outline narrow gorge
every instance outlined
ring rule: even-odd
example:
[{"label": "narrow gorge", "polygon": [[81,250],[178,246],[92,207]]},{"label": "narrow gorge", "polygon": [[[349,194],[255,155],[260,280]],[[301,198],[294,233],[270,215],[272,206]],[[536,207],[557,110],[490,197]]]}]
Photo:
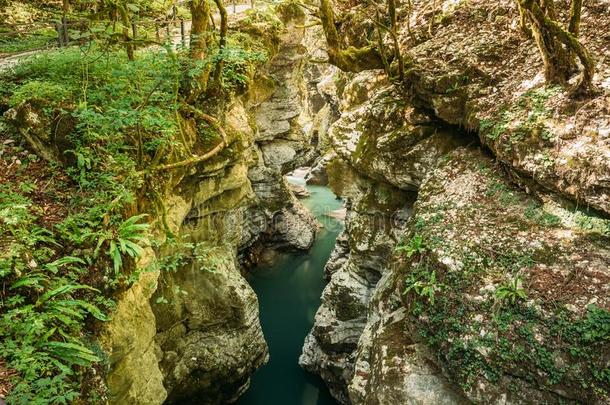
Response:
[{"label": "narrow gorge", "polygon": [[49,36],[62,47],[13,52],[22,42],[0,39],[0,277],[0,405],[43,404],[300,404],[304,405],[479,404],[604,404],[610,401],[610,66],[609,5],[606,0],[521,0],[253,1],[247,4],[200,0],[181,2],[65,1],[57,4],[0,0],[5,31],[16,30],[19,41],[39,41],[19,31],[21,26],[52,20]]}]

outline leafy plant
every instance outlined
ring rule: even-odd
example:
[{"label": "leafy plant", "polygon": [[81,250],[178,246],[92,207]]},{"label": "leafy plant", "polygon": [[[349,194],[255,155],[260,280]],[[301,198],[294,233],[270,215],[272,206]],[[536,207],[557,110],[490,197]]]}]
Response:
[{"label": "leafy plant", "polygon": [[561,224],[561,219],[555,215],[549,213],[545,211],[543,207],[539,207],[536,203],[529,203],[524,212],[525,217],[541,225],[541,226],[550,227],[555,226]]},{"label": "leafy plant", "polygon": [[513,279],[507,283],[499,286],[495,291],[495,295],[496,299],[500,302],[508,302],[513,306],[519,300],[527,300],[527,295],[525,291],[522,286],[522,279],[518,276]]},{"label": "leafy plant", "polygon": [[425,298],[432,305],[434,305],[436,294],[444,288],[443,284],[437,281],[436,271],[430,271],[426,265],[419,265],[408,277],[406,281],[406,288],[404,292],[405,296],[413,291],[417,296]]},{"label": "leafy plant", "polygon": [[424,253],[427,249],[427,247],[422,236],[416,233],[409,241],[406,245],[404,244],[400,245],[396,248],[396,252],[403,253],[409,258],[416,254],[420,254]]},{"label": "leafy plant", "polygon": [[147,243],[148,239],[146,235],[150,225],[146,223],[137,223],[148,215],[142,214],[131,217],[121,223],[115,231],[106,231],[91,235],[98,237],[97,245],[94,253],[96,257],[100,250],[104,245],[108,245],[107,254],[112,259],[115,275],[118,275],[123,264],[123,256],[127,255],[132,258],[136,258],[140,256],[142,252],[142,248],[139,244]]},{"label": "leafy plant", "polygon": [[[0,281],[5,287],[0,293],[0,355],[19,376],[14,382],[14,388],[7,401],[12,404],[28,404],[65,403],[76,398],[78,391],[74,376],[78,367],[88,367],[102,359],[89,348],[84,331],[85,320],[90,317],[105,322],[108,318],[104,311],[94,302],[93,295],[99,294],[99,290],[78,281],[86,271],[87,262],[76,256],[58,256],[57,251],[62,247],[52,232],[36,225],[36,217],[31,211],[32,203],[17,194],[5,191],[1,194],[9,204],[0,203],[0,212],[4,213],[0,222],[0,231],[10,239],[6,252],[0,258]],[[9,202],[21,202],[11,207]]]},{"label": "leafy plant", "polygon": [[249,75],[253,74],[253,68],[256,64],[265,62],[268,58],[266,53],[259,51],[250,51],[243,48],[238,45],[230,45],[221,51],[216,57],[214,61],[216,63],[223,61],[224,63],[222,73],[223,85],[228,89],[234,89],[246,86],[250,80]]},{"label": "leafy plant", "polygon": [[70,93],[64,85],[51,82],[34,80],[23,85],[16,90],[11,97],[9,102],[11,106],[15,106],[26,100],[34,99],[57,103],[66,100]]}]

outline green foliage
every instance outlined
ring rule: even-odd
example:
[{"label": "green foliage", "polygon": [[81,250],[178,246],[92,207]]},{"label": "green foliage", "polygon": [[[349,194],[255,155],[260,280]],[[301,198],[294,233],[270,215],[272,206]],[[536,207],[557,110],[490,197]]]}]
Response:
[{"label": "green foliage", "polygon": [[504,204],[513,205],[517,203],[519,199],[515,194],[506,184],[499,182],[494,181],[490,183],[485,195],[489,197],[499,198],[500,202]]},{"label": "green foliage", "polygon": [[479,131],[487,136],[490,140],[498,140],[501,136],[503,134],[508,130],[509,123],[503,115],[503,120],[497,123],[491,120],[481,120],[479,128]]},{"label": "green foliage", "polygon": [[426,251],[427,247],[425,243],[422,235],[416,234],[409,240],[408,244],[400,244],[395,250],[400,253],[404,253],[408,259],[415,255],[420,255]]},{"label": "green foliage", "polygon": [[33,81],[28,82],[17,89],[12,95],[9,101],[9,104],[14,107],[26,100],[43,100],[50,103],[59,103],[68,99],[71,92],[66,89],[65,85],[61,85],[57,83],[33,80]]},{"label": "green foliage", "polygon": [[515,305],[518,300],[527,300],[527,295],[525,291],[522,286],[522,279],[518,276],[508,282],[499,286],[495,291],[495,297],[500,303],[504,302],[508,302],[512,305]]},{"label": "green foliage", "polygon": [[220,271],[228,262],[226,251],[220,246],[203,241],[201,242],[192,242],[184,239],[188,239],[188,234],[181,239],[170,237],[160,246],[154,246],[160,253],[160,258],[152,264],[152,270],[159,270],[165,272],[174,273],[184,266],[189,265],[195,266],[201,270],[213,273]]},{"label": "green foliage", "polygon": [[556,226],[561,224],[561,219],[555,215],[551,214],[547,212],[536,204],[530,203],[526,208],[524,213],[525,217],[537,223],[542,226],[549,227]]},{"label": "green foliage", "polygon": [[[415,263],[406,261],[406,293],[411,295],[408,305],[425,342],[438,352],[453,378],[467,392],[482,381],[496,382],[506,375],[519,375],[540,389],[569,384],[588,401],[595,397],[606,398],[610,390],[610,370],[607,365],[607,357],[602,355],[610,339],[610,311],[590,305],[584,316],[559,308],[555,302],[542,308],[524,303],[528,298],[519,273],[535,265],[536,252],[520,251],[499,251],[492,246],[469,246],[456,257],[461,269],[448,269],[442,272],[442,283],[439,282],[439,269],[432,266],[426,253]],[[418,216],[414,226],[429,244],[444,228]],[[510,276],[509,280],[490,293],[484,293],[481,289],[482,282],[498,275]],[[494,192],[501,193],[503,188],[497,185]],[[443,250],[447,247],[440,243],[438,249]],[[465,299],[474,295],[478,299]]]},{"label": "green foliage", "polygon": [[5,53],[9,54],[22,52],[44,48],[50,45],[54,45],[57,41],[57,33],[53,27],[35,29],[25,34],[14,36],[12,30],[8,29],[4,32],[0,27],[0,53]]},{"label": "green foliage", "polygon": [[[11,236],[0,241],[9,253],[0,257],[0,282],[7,287],[0,290],[0,358],[19,374],[8,400],[10,404],[70,403],[81,397],[84,374],[104,361],[104,355],[91,342],[95,340],[91,333],[96,323],[106,321],[114,305],[111,297],[137,279],[139,272],[132,266],[148,241],[149,224],[143,223],[144,214],[124,219],[125,212],[132,212],[139,198],[162,194],[165,178],[153,178],[148,169],[153,166],[176,162],[192,156],[194,147],[203,148],[208,140],[190,133],[183,110],[185,83],[204,69],[222,62],[221,84],[227,92],[245,91],[255,67],[267,61],[273,35],[260,31],[266,41],[259,41],[246,34],[232,34],[222,52],[210,51],[208,60],[192,63],[182,50],[162,49],[138,53],[135,61],[129,61],[111,33],[97,30],[86,35],[105,39],[104,46],[95,41],[89,46],[66,48],[32,57],[0,76],[0,99],[6,107],[28,102],[35,108],[41,108],[51,121],[61,117],[61,123],[72,123],[64,134],[66,167],[49,166],[46,179],[28,177],[27,170],[19,173],[20,183],[0,186],[0,232]],[[227,264],[228,256],[204,243],[191,243],[174,256],[161,259],[159,266],[169,271],[176,271],[187,263],[207,272],[217,272]],[[130,1],[129,12],[144,15],[155,12],[148,1]],[[265,15],[251,15],[247,23],[253,29],[268,27]],[[57,207],[47,201],[69,191],[69,198],[55,200]]]},{"label": "green foliage", "polygon": [[[157,270],[162,272],[161,279],[165,281],[165,273],[175,273],[184,268],[194,268],[195,270],[208,272],[213,274],[219,272],[229,264],[232,256],[231,249],[204,241],[200,242],[192,242],[189,235],[183,235],[182,238],[170,237],[162,244],[153,243],[153,246],[158,252],[156,261],[152,262],[148,270],[151,271]],[[155,300],[156,304],[167,304],[172,301],[172,297],[189,295],[188,293],[173,283],[170,291],[166,291],[166,283],[162,282],[159,290],[160,292]]]},{"label": "green foliage", "polygon": [[494,142],[507,135],[505,148],[510,149],[512,144],[525,141],[527,137],[533,137],[534,140],[552,141],[551,136],[545,128],[543,121],[551,115],[550,111],[547,109],[546,104],[549,98],[559,93],[562,88],[550,86],[531,90],[522,95],[514,106],[507,109],[506,107],[500,110],[495,120],[481,120],[479,127],[479,132]]},{"label": "green foliage", "polygon": [[192,252],[194,263],[201,270],[206,271],[211,273],[215,273],[219,271],[228,264],[228,259],[225,251],[220,247],[216,246],[212,246],[209,244],[204,242],[200,242],[193,245]]},{"label": "green foliage", "polygon": [[103,321],[108,320],[105,312],[95,303],[98,290],[79,281],[87,271],[87,264],[84,259],[74,256],[61,256],[62,244],[52,232],[37,225],[37,216],[32,212],[33,202],[3,186],[0,193],[0,232],[8,238],[7,249],[0,259],[0,280],[6,288],[0,293],[0,357],[6,360],[11,368],[19,373],[20,377],[9,399],[10,404],[27,404],[66,403],[77,397],[78,389],[74,376],[79,367],[87,367],[101,359],[90,349],[83,322],[90,317]]},{"label": "green foliage", "polygon": [[413,272],[408,275],[406,282],[406,288],[404,292],[405,295],[413,292],[418,296],[424,298],[433,306],[435,302],[435,295],[442,290],[444,286],[437,281],[436,271],[430,269],[424,265],[418,265]]},{"label": "green foliage", "polygon": [[148,215],[144,214],[134,216],[121,223],[115,231],[107,230],[88,235],[98,240],[94,254],[96,257],[103,246],[108,246],[107,254],[113,262],[114,275],[118,276],[123,264],[123,256],[128,256],[132,258],[140,257],[142,250],[141,244],[148,243],[148,238],[146,234],[149,228],[149,224],[143,223],[137,223]]},{"label": "green foliage", "polygon": [[229,90],[244,89],[250,81],[254,71],[254,67],[267,61],[268,57],[265,51],[251,51],[244,48],[239,45],[232,44],[236,38],[232,38],[228,45],[214,57],[214,63],[224,62],[222,73],[222,83],[225,88]]},{"label": "green foliage", "polygon": [[10,234],[9,254],[0,259],[0,281],[8,288],[0,292],[0,356],[19,376],[9,399],[10,404],[71,402],[80,394],[79,384],[83,373],[103,359],[91,343],[87,323],[106,320],[113,303],[108,297],[134,280],[124,259],[140,256],[149,224],[140,223],[144,216],[136,216],[122,220],[123,209],[135,201],[135,192],[143,185],[143,174],[138,171],[152,160],[183,153],[182,144],[175,141],[178,126],[176,118],[179,69],[177,61],[165,54],[151,55],[129,64],[120,54],[94,48],[84,54],[79,49],[67,49],[33,58],[15,68],[12,74],[2,79],[12,84],[11,104],[39,100],[51,111],[69,108],[78,125],[68,136],[72,148],[65,153],[74,163],[66,169],[53,169],[65,173],[73,185],[66,185],[52,178],[45,183],[57,193],[71,190],[70,202],[65,204],[66,216],[50,227],[41,226],[39,215],[45,211],[28,197],[39,192],[33,181],[27,179],[27,171],[23,173],[24,182],[4,186],[0,200],[0,224],[3,234]]},{"label": "green foliage", "polygon": [[584,344],[589,344],[601,341],[610,341],[610,311],[604,309],[592,304],[587,307],[587,316],[579,323],[574,324],[571,332],[575,335],[579,336],[580,341]]}]

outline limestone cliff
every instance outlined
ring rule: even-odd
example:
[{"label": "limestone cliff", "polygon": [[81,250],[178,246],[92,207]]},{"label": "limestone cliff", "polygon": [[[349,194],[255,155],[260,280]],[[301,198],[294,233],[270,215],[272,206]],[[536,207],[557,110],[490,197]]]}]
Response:
[{"label": "limestone cliff", "polygon": [[[348,201],[346,228],[327,267],[330,278],[313,328],[306,340],[300,363],[307,369],[322,375],[340,403],[366,404],[509,403],[606,403],[610,391],[606,377],[609,352],[607,339],[610,226],[607,217],[608,113],[606,95],[593,96],[585,105],[570,101],[567,93],[555,88],[545,88],[535,74],[542,67],[534,42],[523,43],[514,2],[439,2],[436,12],[425,2],[414,1],[410,16],[406,7],[400,9],[403,27],[400,36],[406,59],[414,62],[403,83],[389,83],[381,71],[337,75],[334,102],[341,118],[331,126],[328,137],[332,146],[326,169],[331,187]],[[373,32],[362,19],[370,6],[363,3],[344,16],[353,22],[344,39],[347,44],[362,45],[362,32]],[[591,24],[581,38],[598,54],[606,53]],[[587,5],[600,24],[610,17],[599,1]],[[595,84],[607,89],[607,61],[599,62]],[[578,209],[581,204],[598,210]]]},{"label": "limestone cliff", "polygon": [[[173,184],[163,198],[166,211],[162,219],[173,237],[155,252],[158,260],[177,260],[178,265],[170,272],[153,272],[126,293],[115,319],[108,327],[108,345],[111,349],[111,371],[108,378],[112,403],[150,404],[168,402],[192,401],[196,397],[200,403],[217,404],[235,400],[248,388],[250,375],[268,360],[267,346],[259,324],[257,298],[241,273],[241,260],[257,260],[250,252],[257,246],[306,250],[313,244],[316,228],[314,217],[301,206],[284,180],[284,174],[312,159],[316,153],[312,143],[313,132],[307,124],[311,121],[306,64],[305,31],[298,26],[304,23],[304,13],[293,5],[277,7],[283,26],[270,62],[256,73],[248,93],[229,102],[218,112],[229,139],[229,148],[216,157],[172,179]],[[132,366],[136,358],[147,363],[147,369]],[[196,131],[195,121],[185,123],[185,129]],[[146,290],[141,284],[154,285]]]}]

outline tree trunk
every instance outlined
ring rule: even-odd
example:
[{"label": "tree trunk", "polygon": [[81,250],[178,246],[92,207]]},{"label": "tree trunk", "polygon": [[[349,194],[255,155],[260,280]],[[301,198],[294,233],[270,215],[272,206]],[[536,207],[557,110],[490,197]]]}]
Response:
[{"label": "tree trunk", "polygon": [[124,5],[117,2],[116,5],[121,19],[122,27],[123,40],[125,45],[126,52],[129,60],[132,61],[135,59],[134,54],[134,46],[132,42],[132,38],[130,36],[130,32],[131,22],[127,11]]},{"label": "tree trunk", "polygon": [[207,0],[192,0],[190,3],[190,8],[192,19],[191,36],[190,55],[193,60],[204,60],[206,56],[208,44],[208,36],[210,12],[210,8]]},{"label": "tree trunk", "polygon": [[569,27],[569,31],[574,37],[578,38],[580,31],[580,25],[582,10],[582,6],[583,0],[571,0],[571,7]]},{"label": "tree trunk", "polygon": [[[210,7],[207,0],[191,0],[190,7],[192,19],[190,51],[191,59],[195,61],[202,61],[206,59],[209,42],[209,27],[211,15]],[[191,92],[189,98],[190,102],[207,89],[210,73],[210,64],[205,64],[201,69],[201,73],[191,83],[191,90],[197,90]]]},{"label": "tree trunk", "polygon": [[526,36],[528,38],[532,38],[532,31],[528,24],[527,12],[524,9],[520,4],[517,4],[520,18],[520,26],[523,32]]},{"label": "tree trunk", "polygon": [[332,7],[331,0],[320,0],[320,16],[328,47],[327,51],[330,63],[347,72],[360,72],[365,70],[378,69],[384,69],[384,63],[383,58],[378,50],[372,46],[357,48],[351,46],[345,49],[342,48],[335,22],[334,12]]},{"label": "tree trunk", "polygon": [[551,1],[547,0],[540,4],[538,0],[518,0],[520,5],[527,12],[533,28],[533,32],[542,55],[545,67],[545,75],[547,82],[565,85],[575,70],[575,64],[572,55],[576,55],[583,66],[582,76],[577,86],[575,93],[580,94],[589,92],[592,85],[592,80],[595,70],[594,61],[587,49],[581,44],[573,34],[565,30],[559,23],[549,16],[555,14]]},{"label": "tree trunk", "polygon": [[220,24],[219,54],[219,57],[215,67],[214,78],[214,83],[218,85],[222,84],[220,83],[222,76],[222,71],[224,63],[224,57],[223,52],[226,46],[226,41],[228,29],[228,16],[227,11],[224,5],[222,0],[214,0],[215,4],[216,4],[219,11],[221,21]]},{"label": "tree trunk", "polygon": [[555,84],[565,85],[571,76],[576,70],[573,55],[568,49],[564,48],[563,44],[548,28],[547,20],[556,21],[556,15],[555,6],[553,0],[520,0],[521,6],[529,16],[532,26],[532,32],[535,39],[541,52],[545,69],[545,78],[548,83]]}]

